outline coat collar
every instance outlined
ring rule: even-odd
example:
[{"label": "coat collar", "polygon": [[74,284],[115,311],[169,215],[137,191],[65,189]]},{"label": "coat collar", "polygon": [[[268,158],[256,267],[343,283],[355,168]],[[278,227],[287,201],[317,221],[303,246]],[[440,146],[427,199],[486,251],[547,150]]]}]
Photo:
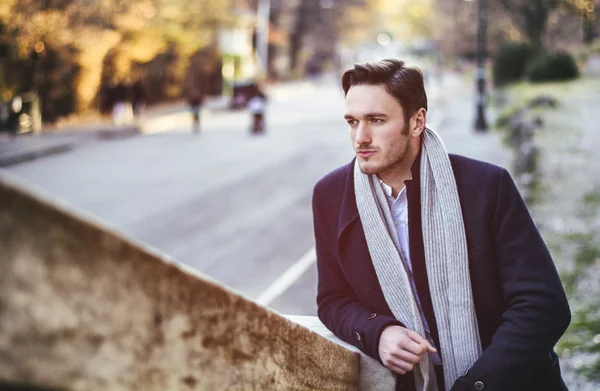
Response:
[{"label": "coat collar", "polygon": [[[346,228],[357,219],[359,219],[359,213],[357,207],[354,186],[354,167],[356,158],[354,158],[347,166],[346,180],[342,200],[340,212],[340,218],[338,227],[337,238],[339,239]],[[411,167],[412,180],[406,182],[407,192],[414,188],[418,189],[420,184],[420,167],[421,153],[422,149],[421,148]]]}]

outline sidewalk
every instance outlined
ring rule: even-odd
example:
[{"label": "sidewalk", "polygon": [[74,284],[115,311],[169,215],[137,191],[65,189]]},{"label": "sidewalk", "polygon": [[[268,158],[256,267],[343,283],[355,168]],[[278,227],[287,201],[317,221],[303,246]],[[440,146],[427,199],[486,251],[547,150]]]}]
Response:
[{"label": "sidewalk", "polygon": [[128,137],[139,134],[139,130],[136,126],[112,127],[99,125],[95,127],[87,127],[78,131],[74,130],[58,131],[43,131],[42,133],[33,135],[27,134],[21,135],[14,137],[4,132],[0,133],[0,167],[3,167],[58,153],[67,152],[77,147],[78,145],[96,140],[121,138]]},{"label": "sidewalk", "polygon": [[2,134],[0,137],[0,167],[6,166],[48,155],[63,152],[70,150],[74,147],[74,143],[63,138],[56,138],[45,135],[33,137],[26,136],[12,137]]},{"label": "sidewalk", "polygon": [[475,83],[463,75],[450,73],[444,76],[443,93],[440,93],[436,101],[430,101],[430,111],[434,116],[433,122],[428,122],[440,135],[445,142],[448,152],[463,155],[474,159],[481,160],[504,167],[510,171],[513,157],[513,152],[503,145],[500,134],[492,130],[494,119],[494,113],[492,107],[488,104],[487,121],[489,128],[487,132],[474,132],[475,112],[476,107],[475,100]]},{"label": "sidewalk", "polygon": [[[57,126],[49,126],[44,129],[41,134],[31,135],[20,135],[12,138],[8,133],[0,132],[0,167],[3,167],[58,153],[67,152],[84,143],[100,140],[109,140],[130,137],[142,134],[142,130],[148,123],[175,115],[188,115],[186,102],[180,101],[155,106],[147,109],[140,125],[130,124],[122,126],[115,126],[110,119],[104,118],[94,121],[85,121]],[[205,110],[217,112],[227,109],[228,97],[221,97],[208,100],[205,106]]]}]

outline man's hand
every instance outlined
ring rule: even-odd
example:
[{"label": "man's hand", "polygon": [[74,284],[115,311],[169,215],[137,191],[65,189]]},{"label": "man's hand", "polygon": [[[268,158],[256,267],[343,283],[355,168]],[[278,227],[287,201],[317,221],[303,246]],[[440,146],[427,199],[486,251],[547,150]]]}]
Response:
[{"label": "man's hand", "polygon": [[415,364],[419,363],[423,357],[428,352],[434,353],[438,351],[431,345],[429,341],[415,332],[400,326],[395,325],[386,327],[382,333],[379,342],[379,354],[384,365],[386,367],[394,372],[402,375],[409,371],[413,370]]}]

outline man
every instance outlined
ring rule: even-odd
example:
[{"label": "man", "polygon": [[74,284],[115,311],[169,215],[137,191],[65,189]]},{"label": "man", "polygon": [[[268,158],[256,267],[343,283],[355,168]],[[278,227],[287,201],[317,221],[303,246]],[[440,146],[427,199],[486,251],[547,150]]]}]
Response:
[{"label": "man", "polygon": [[142,114],[146,104],[146,90],[143,81],[138,77],[133,84],[131,89],[132,107],[134,120],[138,123],[141,119]]},{"label": "man", "polygon": [[252,134],[261,134],[265,132],[265,116],[266,96],[263,92],[261,88],[258,84],[254,84],[250,89],[249,94],[249,98],[247,106],[252,118],[252,123],[251,128]]},{"label": "man", "polygon": [[200,133],[200,125],[202,104],[204,99],[202,87],[195,87],[188,96],[188,102],[192,116],[192,131],[195,135]]},{"label": "man", "polygon": [[355,160],[322,178],[314,188],[313,207],[319,280],[317,301],[319,318],[338,337],[353,344],[397,374],[396,390],[425,390],[566,391],[553,347],[571,321],[566,297],[551,257],[515,185],[506,170],[490,164],[447,153],[439,136],[426,126],[427,100],[421,72],[396,60],[385,61],[357,66],[343,74],[342,84],[346,97],[346,118],[356,155]]}]

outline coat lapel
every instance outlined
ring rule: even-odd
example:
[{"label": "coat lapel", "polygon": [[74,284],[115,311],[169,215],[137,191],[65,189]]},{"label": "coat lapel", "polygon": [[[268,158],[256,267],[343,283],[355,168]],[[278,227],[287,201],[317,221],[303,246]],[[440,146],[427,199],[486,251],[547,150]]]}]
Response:
[{"label": "coat lapel", "polygon": [[354,188],[354,159],[349,166],[341,205],[336,247],[338,256],[345,275],[363,304],[373,312],[393,316],[386,302],[380,287],[371,259],[356,203]]},{"label": "coat lapel", "polygon": [[[348,166],[346,182],[343,194],[337,236],[338,244],[343,235],[345,230],[359,219],[359,213],[357,207],[354,186],[354,174],[353,176],[355,160],[354,158]],[[364,244],[366,245],[366,240]]]}]

